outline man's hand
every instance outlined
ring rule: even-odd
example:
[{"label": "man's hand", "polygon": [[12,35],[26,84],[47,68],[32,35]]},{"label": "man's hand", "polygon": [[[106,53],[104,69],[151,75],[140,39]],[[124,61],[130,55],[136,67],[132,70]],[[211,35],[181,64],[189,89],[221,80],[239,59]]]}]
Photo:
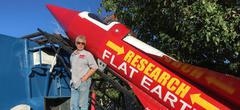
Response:
[{"label": "man's hand", "polygon": [[81,79],[81,82],[84,82],[88,80],[88,78],[85,74]]},{"label": "man's hand", "polygon": [[91,68],[81,79],[82,82],[87,81],[85,80],[89,80],[87,79],[92,76],[96,70],[97,69],[93,69]]}]

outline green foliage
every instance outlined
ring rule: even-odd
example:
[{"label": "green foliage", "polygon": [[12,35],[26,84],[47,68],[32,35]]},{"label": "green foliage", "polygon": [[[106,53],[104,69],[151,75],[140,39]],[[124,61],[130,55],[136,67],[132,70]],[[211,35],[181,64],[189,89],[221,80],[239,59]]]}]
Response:
[{"label": "green foliage", "polygon": [[217,0],[102,0],[102,7],[108,12],[114,12],[115,16],[123,23],[125,24],[134,31],[139,39],[157,48],[171,56],[183,62],[189,63],[209,68],[217,71],[240,76],[240,44],[239,27],[240,19],[239,10],[233,6],[237,3],[232,1],[228,2]]}]

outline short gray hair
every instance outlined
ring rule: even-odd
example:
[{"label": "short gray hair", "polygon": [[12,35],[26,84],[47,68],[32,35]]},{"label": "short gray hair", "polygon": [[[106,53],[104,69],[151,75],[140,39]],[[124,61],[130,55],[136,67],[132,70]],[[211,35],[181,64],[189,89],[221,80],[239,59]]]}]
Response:
[{"label": "short gray hair", "polygon": [[75,42],[75,43],[80,42],[80,41],[85,43],[86,45],[86,37],[84,35],[80,35],[76,37]]}]

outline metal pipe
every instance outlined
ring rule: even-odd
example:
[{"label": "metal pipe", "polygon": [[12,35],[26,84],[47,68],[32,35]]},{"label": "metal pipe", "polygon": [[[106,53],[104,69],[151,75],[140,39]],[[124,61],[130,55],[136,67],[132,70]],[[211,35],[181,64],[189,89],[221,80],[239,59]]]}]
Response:
[{"label": "metal pipe", "polygon": [[40,32],[37,32],[27,35],[21,37],[21,38],[26,39],[32,38],[37,36],[44,35]]}]

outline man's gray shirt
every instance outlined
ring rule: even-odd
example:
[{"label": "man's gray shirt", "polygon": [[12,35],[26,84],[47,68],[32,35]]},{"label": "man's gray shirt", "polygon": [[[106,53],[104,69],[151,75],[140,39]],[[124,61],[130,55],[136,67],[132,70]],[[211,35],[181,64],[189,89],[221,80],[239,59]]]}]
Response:
[{"label": "man's gray shirt", "polygon": [[72,74],[72,78],[70,82],[71,86],[72,85],[72,83],[74,88],[78,88],[80,86],[81,82],[81,78],[88,72],[90,68],[95,69],[99,68],[98,67],[98,66],[92,54],[89,52],[85,50],[80,50],[82,51],[74,52],[72,53],[70,57],[71,69]]}]

